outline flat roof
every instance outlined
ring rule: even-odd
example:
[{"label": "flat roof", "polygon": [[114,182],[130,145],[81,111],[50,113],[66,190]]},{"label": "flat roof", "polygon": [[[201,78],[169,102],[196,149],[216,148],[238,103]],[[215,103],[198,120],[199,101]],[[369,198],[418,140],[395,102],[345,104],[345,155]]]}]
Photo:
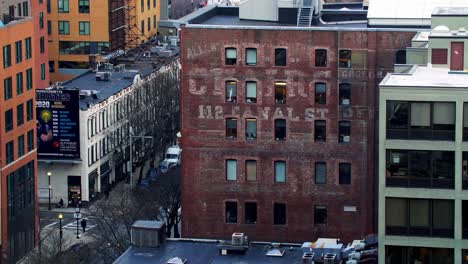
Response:
[{"label": "flat roof", "polygon": [[390,0],[370,0],[368,15],[369,24],[372,26],[383,26],[403,24],[418,26],[430,26],[432,13],[436,7],[454,7],[458,8],[463,7],[468,7],[468,0]]},{"label": "flat roof", "polygon": [[389,73],[380,84],[381,87],[420,87],[425,88],[430,87],[439,88],[468,88],[468,72],[452,72],[446,68],[435,68],[428,66],[420,66],[414,65],[408,73]]},{"label": "flat roof", "polygon": [[[114,264],[166,264],[168,260],[177,257],[187,260],[187,263],[194,264],[230,264],[234,263],[251,264],[281,264],[302,263],[302,257],[304,252],[315,252],[314,261],[320,260],[323,254],[328,253],[337,254],[337,259],[340,260],[342,256],[340,255],[341,249],[316,248],[313,249],[304,247],[298,244],[279,244],[278,250],[285,252],[282,257],[266,255],[269,250],[273,249],[270,243],[260,243],[252,242],[247,250],[244,254],[236,254],[220,255],[219,241],[215,240],[208,240],[170,239],[157,248],[143,248],[131,246],[128,250],[115,261]],[[343,257],[347,258],[347,255],[352,251],[347,251]]]},{"label": "flat roof", "polygon": [[435,16],[468,16],[468,7],[463,7],[459,6],[461,7],[438,7],[434,9],[432,15]]}]

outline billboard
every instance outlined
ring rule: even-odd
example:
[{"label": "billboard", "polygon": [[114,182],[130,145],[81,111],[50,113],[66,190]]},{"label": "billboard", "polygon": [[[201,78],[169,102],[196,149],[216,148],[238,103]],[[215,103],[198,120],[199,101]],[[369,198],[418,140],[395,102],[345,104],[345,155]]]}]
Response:
[{"label": "billboard", "polygon": [[47,160],[73,160],[80,159],[79,123],[79,90],[36,90],[36,111],[37,147],[38,159]]}]

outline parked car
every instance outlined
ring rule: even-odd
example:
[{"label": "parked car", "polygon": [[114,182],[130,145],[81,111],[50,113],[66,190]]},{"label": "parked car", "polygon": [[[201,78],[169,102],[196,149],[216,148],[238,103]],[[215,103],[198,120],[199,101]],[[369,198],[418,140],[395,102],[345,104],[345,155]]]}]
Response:
[{"label": "parked car", "polygon": [[179,146],[176,145],[168,148],[166,152],[165,159],[171,166],[173,164],[179,166],[180,164],[180,158],[181,148],[180,150]]}]

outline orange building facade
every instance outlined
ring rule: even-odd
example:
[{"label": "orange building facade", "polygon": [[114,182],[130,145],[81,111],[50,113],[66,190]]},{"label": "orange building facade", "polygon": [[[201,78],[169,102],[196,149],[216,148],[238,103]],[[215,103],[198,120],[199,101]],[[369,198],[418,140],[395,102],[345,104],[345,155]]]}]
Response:
[{"label": "orange building facade", "polygon": [[[160,5],[158,0],[102,0],[98,1],[82,0],[77,1],[71,0],[50,0],[47,9],[48,14],[47,29],[49,36],[49,66],[52,81],[62,81],[70,79],[80,73],[80,69],[85,70],[89,68],[89,54],[107,55],[119,49],[130,48],[153,37],[157,32],[157,27],[160,15]],[[133,41],[128,40],[133,37]]]},{"label": "orange building facade", "polygon": [[35,97],[34,80],[36,75],[41,74],[37,70],[34,57],[35,53],[34,23],[33,19],[29,17],[0,27],[0,45],[2,49],[0,53],[1,62],[0,79],[3,89],[0,89],[0,147],[1,199],[1,231],[2,257],[5,262],[11,263],[19,259],[34,247],[37,237],[36,233],[38,225],[37,217],[37,203],[35,197],[37,183],[36,178],[35,124],[34,120],[35,104]]}]

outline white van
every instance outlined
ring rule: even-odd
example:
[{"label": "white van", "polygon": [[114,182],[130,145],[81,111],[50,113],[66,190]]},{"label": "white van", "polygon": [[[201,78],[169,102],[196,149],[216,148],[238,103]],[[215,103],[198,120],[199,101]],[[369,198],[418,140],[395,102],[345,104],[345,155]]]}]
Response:
[{"label": "white van", "polygon": [[164,161],[162,162],[166,162],[168,165],[168,167],[177,166],[181,165],[180,164],[180,155],[181,151],[179,147],[180,146],[172,146],[168,148],[166,152]]}]

